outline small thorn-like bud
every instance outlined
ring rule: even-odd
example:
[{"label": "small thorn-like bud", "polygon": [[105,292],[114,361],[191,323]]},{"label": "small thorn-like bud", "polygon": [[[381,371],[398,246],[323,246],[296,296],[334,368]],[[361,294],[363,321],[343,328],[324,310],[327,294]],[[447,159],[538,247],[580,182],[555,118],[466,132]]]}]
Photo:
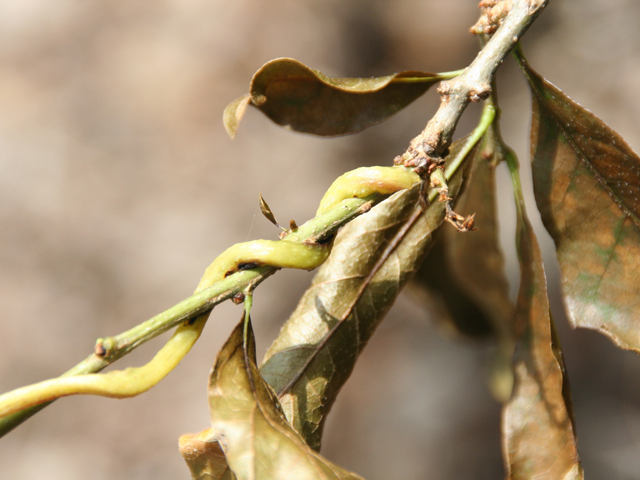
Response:
[{"label": "small thorn-like bud", "polygon": [[485,87],[484,87],[480,90],[476,91],[472,90],[469,94],[469,97],[470,101],[477,103],[478,102],[487,98],[488,98],[491,93],[491,88],[487,86]]},{"label": "small thorn-like bud", "polygon": [[269,206],[260,193],[259,194],[260,208],[263,216],[273,224],[279,228],[282,228],[278,223],[274,214]]},{"label": "small thorn-like bud", "polygon": [[237,305],[243,303],[245,299],[245,294],[241,292],[237,292],[232,298],[232,302]]},{"label": "small thorn-like bud", "polygon": [[107,351],[103,345],[102,343],[102,339],[99,339],[96,343],[94,350],[95,355],[99,357],[103,357],[106,355]]},{"label": "small thorn-like bud", "polygon": [[450,94],[451,90],[451,86],[450,86],[449,82],[441,82],[437,89],[437,92],[441,95],[445,96]]}]

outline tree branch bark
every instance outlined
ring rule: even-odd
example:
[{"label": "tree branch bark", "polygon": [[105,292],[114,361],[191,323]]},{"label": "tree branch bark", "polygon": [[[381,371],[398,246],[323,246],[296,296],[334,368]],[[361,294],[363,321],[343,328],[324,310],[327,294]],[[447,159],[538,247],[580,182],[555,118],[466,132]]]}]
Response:
[{"label": "tree branch bark", "polygon": [[431,171],[431,165],[439,165],[447,154],[458,122],[469,103],[486,99],[491,93],[491,83],[499,67],[521,37],[550,0],[515,0],[511,9],[503,19],[499,28],[473,61],[460,76],[441,83],[438,89],[441,99],[439,109],[429,122],[423,132],[412,140],[406,152],[393,161],[397,164],[403,164],[407,167],[413,167],[417,173],[423,177]]}]

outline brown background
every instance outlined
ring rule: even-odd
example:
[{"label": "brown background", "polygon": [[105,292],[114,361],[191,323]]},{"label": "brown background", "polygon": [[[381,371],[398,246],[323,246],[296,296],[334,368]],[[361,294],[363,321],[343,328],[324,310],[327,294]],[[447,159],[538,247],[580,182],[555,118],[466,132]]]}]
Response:
[{"label": "brown background", "polygon": [[[468,29],[478,16],[475,1],[191,0],[146,2],[126,0],[5,0],[0,3],[0,392],[57,375],[88,355],[97,337],[119,333],[190,295],[206,265],[228,245],[255,238],[275,238],[278,232],[259,215],[258,195],[261,191],[280,219],[310,219],[324,190],[338,174],[360,165],[389,164],[433,114],[438,98],[433,91],[386,123],[353,137],[329,140],[294,134],[275,126],[256,111],[249,111],[234,142],[227,138],[220,119],[225,104],[247,91],[251,74],[269,59],[289,55],[332,76],[368,76],[410,69],[445,71],[465,67],[478,49]],[[499,436],[499,405],[490,398],[484,384],[487,347],[442,334],[419,303],[404,295],[372,341],[329,418],[323,450],[330,459],[370,479],[496,479],[502,476]],[[151,392],[129,401],[84,397],[62,399],[0,441],[0,479],[185,479],[190,477],[177,450],[177,436],[207,427],[206,381],[214,356],[240,315],[239,307],[224,305],[216,309],[203,337],[179,368]],[[640,1],[554,0],[524,41],[530,62],[544,75],[619,131],[637,152],[640,147]],[[572,384],[582,459],[589,479],[640,479],[640,359],[592,332],[572,332],[566,324],[556,292],[553,301]],[[257,290],[254,315],[260,351],[264,352],[311,277],[305,272],[281,272]],[[505,136],[521,157],[526,187],[530,193],[528,163],[529,100],[524,83],[509,60],[500,73]],[[510,277],[518,279],[513,244],[511,191],[501,168],[501,213]],[[548,235],[538,227],[553,291],[558,292],[557,269]],[[161,344],[159,340],[131,355],[121,366],[144,363]],[[473,127],[478,108],[469,111],[459,129],[461,134]],[[529,214],[540,227],[533,203]]]}]

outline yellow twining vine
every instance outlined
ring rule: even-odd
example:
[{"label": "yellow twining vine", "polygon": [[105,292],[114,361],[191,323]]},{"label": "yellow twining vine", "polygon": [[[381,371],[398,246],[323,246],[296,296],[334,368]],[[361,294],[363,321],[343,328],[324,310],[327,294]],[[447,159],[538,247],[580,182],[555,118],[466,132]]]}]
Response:
[{"label": "yellow twining vine", "polygon": [[[101,374],[92,374],[55,378],[9,392],[0,397],[0,418],[26,408],[65,396],[80,394],[90,394],[118,398],[125,398],[135,396],[152,388],[177,366],[198,339],[209,315],[208,311],[180,325],[169,340],[147,365]],[[241,269],[267,265],[279,268],[315,269],[325,261],[331,250],[332,242],[324,244],[313,243],[305,244],[287,241],[286,237],[280,241],[258,240],[237,244],[229,248],[216,258],[206,270],[194,293],[199,293],[231,274]],[[335,181],[324,195],[316,214],[320,215],[344,199],[355,197],[363,198],[373,194],[387,195],[409,188],[422,180],[413,170],[399,166],[359,168],[344,174]]]},{"label": "yellow twining vine", "polygon": [[[175,368],[197,341],[209,316],[207,312],[181,323],[169,340],[147,365],[107,373],[71,374],[17,389],[0,396],[0,422],[4,433],[24,419],[10,419],[11,414],[30,416],[29,407],[37,406],[64,396],[80,394],[90,394],[118,398],[133,397],[153,387]],[[286,233],[280,241],[258,240],[234,245],[217,257],[206,270],[194,293],[200,293],[237,271],[263,266],[312,270],[321,265],[328,257],[333,242],[315,242],[308,240],[303,243],[286,240]],[[385,167],[363,167],[346,173],[337,179],[324,195],[317,212],[318,217],[343,200],[354,197],[364,198],[374,194],[387,195],[410,188],[423,180],[412,170],[401,166]],[[438,168],[430,175],[431,185],[437,187],[429,192],[428,201],[434,201],[439,192],[441,200],[447,201],[447,220],[463,231],[472,229],[471,217],[466,220],[451,210],[446,184],[494,120],[496,111],[490,102],[485,105],[479,124],[444,170]]]}]

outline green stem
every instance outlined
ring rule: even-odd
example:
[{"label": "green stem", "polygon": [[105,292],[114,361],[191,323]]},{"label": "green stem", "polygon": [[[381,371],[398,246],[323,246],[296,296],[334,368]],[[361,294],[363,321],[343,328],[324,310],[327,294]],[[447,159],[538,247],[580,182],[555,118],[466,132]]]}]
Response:
[{"label": "green stem", "polygon": [[[473,149],[476,144],[484,135],[492,124],[496,114],[495,106],[491,102],[487,102],[484,107],[478,124],[469,137],[463,148],[459,151],[457,155],[448,165],[443,175],[447,181],[451,180],[457,169],[461,166],[469,152]],[[433,202],[438,195],[438,190],[434,188],[429,191],[428,197],[429,202]]]},{"label": "green stem", "polygon": [[246,293],[244,300],[244,310],[243,333],[243,348],[246,353],[248,349],[248,337],[250,322],[250,314],[252,306],[252,300],[253,298],[252,293]]},{"label": "green stem", "polygon": [[[216,283],[210,287],[190,297],[164,312],[133,328],[116,336],[97,340],[95,352],[70,370],[63,374],[63,378],[95,373],[99,372],[112,363],[147,341],[192,318],[209,311],[216,305],[256,286],[278,269],[274,267],[265,266],[253,269],[240,271]],[[352,198],[343,201],[303,225],[287,236],[287,241],[300,243],[311,242],[329,237],[342,226],[369,209],[371,205],[384,199],[379,194],[364,198]],[[32,406],[23,405],[21,410],[0,418],[0,436],[4,435],[52,402],[43,400],[47,402]],[[12,392],[0,396],[0,402],[16,398]]]},{"label": "green stem", "polygon": [[[496,119],[491,125],[491,129],[490,133],[494,136],[494,140],[495,148],[501,149],[501,153],[499,156],[503,157],[507,164],[511,177],[517,211],[519,217],[526,214],[524,196],[519,171],[519,162],[515,153],[511,148],[507,146],[502,137],[499,121],[501,115],[501,111],[498,105],[496,81],[492,80],[492,94],[487,100],[487,105],[491,105],[496,113]],[[520,42],[514,48],[514,54],[518,59],[521,54]]]}]

